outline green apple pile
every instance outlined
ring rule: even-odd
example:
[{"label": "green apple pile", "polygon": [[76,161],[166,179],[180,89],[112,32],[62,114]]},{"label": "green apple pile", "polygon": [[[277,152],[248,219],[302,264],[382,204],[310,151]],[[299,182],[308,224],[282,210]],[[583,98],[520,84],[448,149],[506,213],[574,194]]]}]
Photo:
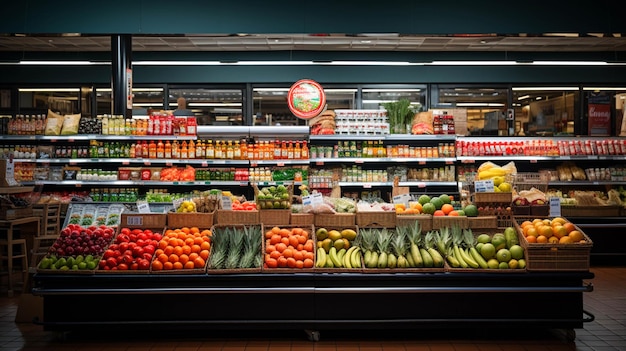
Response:
[{"label": "green apple pile", "polygon": [[272,186],[261,188],[256,196],[256,200],[257,204],[260,209],[289,209],[291,206],[290,195],[288,190],[286,186],[282,185],[278,185],[276,186]]},{"label": "green apple pile", "polygon": [[486,234],[481,234],[476,238],[477,242],[475,247],[477,252],[483,257],[486,262],[489,269],[523,269],[527,266],[524,257],[524,249],[519,245],[517,233],[513,227],[507,227],[503,233],[496,233],[492,235]]}]

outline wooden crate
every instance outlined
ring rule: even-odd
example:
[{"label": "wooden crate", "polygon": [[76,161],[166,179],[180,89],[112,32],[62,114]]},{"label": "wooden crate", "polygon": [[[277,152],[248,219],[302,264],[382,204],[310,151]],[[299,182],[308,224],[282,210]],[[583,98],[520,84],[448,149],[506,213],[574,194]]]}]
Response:
[{"label": "wooden crate", "polygon": [[290,224],[293,225],[313,225],[315,216],[311,213],[291,213],[290,218]]},{"label": "wooden crate", "polygon": [[432,229],[436,230],[444,227],[451,227],[456,225],[462,228],[469,228],[469,222],[468,217],[464,216],[433,216],[432,222]]},{"label": "wooden crate", "polygon": [[356,225],[356,218],[355,214],[351,213],[337,213],[333,214],[315,214],[314,219],[314,226],[335,226],[339,227],[346,226],[352,226]]},{"label": "wooden crate", "polygon": [[433,225],[432,221],[433,215],[422,214],[420,215],[400,215],[396,216],[396,226],[412,226],[415,221],[419,221],[422,232],[426,232],[433,229]]},{"label": "wooden crate", "polygon": [[522,233],[522,230],[518,223],[526,219],[517,218],[514,224],[520,238],[520,244],[525,250],[527,254],[527,271],[588,271],[590,266],[590,252],[593,246],[591,239],[577,226],[574,227],[582,233],[586,243],[557,244],[547,243],[529,243],[526,238]]},{"label": "wooden crate", "polygon": [[166,225],[168,217],[166,214],[150,213],[151,214],[143,213],[122,213],[120,223],[120,227],[135,228],[159,228],[163,229]]},{"label": "wooden crate", "polygon": [[33,216],[33,209],[30,205],[29,207],[18,208],[8,207],[4,207],[0,208],[0,220],[12,220],[27,217]]},{"label": "wooden crate", "polygon": [[469,225],[469,228],[474,229],[485,229],[496,228],[498,225],[498,216],[479,216],[477,217],[467,217]]},{"label": "wooden crate", "polygon": [[259,210],[259,219],[261,224],[268,225],[289,225],[291,217],[291,209],[276,209],[272,210]]},{"label": "wooden crate", "polygon": [[363,212],[356,212],[356,225],[363,227],[367,227],[371,226],[376,227],[384,227],[391,228],[396,226],[396,215],[395,211],[367,211]]},{"label": "wooden crate", "polygon": [[474,201],[477,205],[484,204],[492,206],[495,205],[504,205],[509,206],[512,201],[512,192],[475,192],[474,195]]},{"label": "wooden crate", "polygon": [[561,205],[561,215],[564,217],[616,217],[621,215],[622,206],[591,206]]},{"label": "wooden crate", "polygon": [[178,228],[195,226],[196,227],[209,228],[213,226],[214,221],[215,211],[208,213],[181,213],[171,212],[167,213],[167,227],[172,228]]},{"label": "wooden crate", "polygon": [[217,210],[217,220],[214,224],[258,224],[262,222],[260,222],[259,211],[241,211],[223,210],[219,209],[221,210]]}]

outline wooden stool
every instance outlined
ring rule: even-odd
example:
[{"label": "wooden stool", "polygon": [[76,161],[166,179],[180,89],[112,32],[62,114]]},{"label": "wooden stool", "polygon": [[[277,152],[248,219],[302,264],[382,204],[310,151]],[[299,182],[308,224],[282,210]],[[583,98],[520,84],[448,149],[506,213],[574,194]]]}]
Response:
[{"label": "wooden stool", "polygon": [[22,283],[26,286],[28,278],[28,238],[25,236],[29,234],[22,230],[20,239],[13,236],[15,227],[27,224],[34,224],[36,229],[33,235],[37,236],[39,232],[39,227],[40,221],[39,217],[27,217],[11,220],[0,220],[0,229],[7,235],[0,237],[0,269],[3,269],[3,262],[7,260],[8,288],[8,297],[13,296],[14,283],[13,279],[14,267],[14,260],[21,259],[21,267],[23,276]]},{"label": "wooden stool", "polygon": [[33,237],[33,242],[31,251],[30,270],[33,274],[34,273],[39,262],[47,253],[50,246],[55,242],[59,235],[60,231],[60,221],[61,203],[51,203],[47,204],[43,204],[35,205],[33,209],[34,215],[42,217],[40,226],[41,230],[40,234]]}]

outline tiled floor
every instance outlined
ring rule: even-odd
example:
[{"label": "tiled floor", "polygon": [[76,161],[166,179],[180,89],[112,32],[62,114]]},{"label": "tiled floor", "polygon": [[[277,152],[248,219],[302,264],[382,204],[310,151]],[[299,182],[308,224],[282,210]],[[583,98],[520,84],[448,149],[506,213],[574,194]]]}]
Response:
[{"label": "tiled floor", "polygon": [[442,351],[479,350],[499,351],[536,350],[556,351],[565,350],[626,350],[626,267],[592,267],[596,276],[593,280],[594,291],[583,295],[585,310],[595,315],[595,321],[584,324],[584,329],[577,329],[575,342],[569,342],[553,331],[518,328],[506,332],[485,330],[449,330],[429,331],[419,330],[396,332],[362,331],[322,332],[319,342],[309,342],[303,331],[239,332],[223,332],[197,331],[169,333],[161,331],[152,333],[144,332],[138,335],[112,335],[106,332],[73,333],[60,340],[57,333],[43,331],[41,326],[28,323],[14,323],[20,297],[6,298],[6,287],[0,298],[0,351],[15,350],[45,350],[58,351],[125,350],[131,351],[154,350],[213,350],[232,351],[239,350],[256,351],[260,350],[361,351],[389,351],[406,350]]}]

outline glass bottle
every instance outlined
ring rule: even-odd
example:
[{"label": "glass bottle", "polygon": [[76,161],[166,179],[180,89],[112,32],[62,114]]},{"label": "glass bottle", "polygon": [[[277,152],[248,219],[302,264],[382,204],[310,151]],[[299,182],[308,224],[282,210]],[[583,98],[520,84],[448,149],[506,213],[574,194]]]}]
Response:
[{"label": "glass bottle", "polygon": [[163,142],[160,140],[159,139],[156,150],[156,157],[160,159],[163,159],[165,156],[165,150]]},{"label": "glass bottle", "polygon": [[187,158],[191,159],[195,159],[196,157],[196,146],[193,140],[190,140],[190,141],[187,148]]},{"label": "glass bottle", "polygon": [[180,159],[188,159],[188,145],[186,141],[184,139],[182,143],[181,142],[180,153]]},{"label": "glass bottle", "polygon": [[210,159],[214,159],[215,157],[215,150],[213,144],[214,143],[210,140],[208,140],[208,142],[205,153],[206,154],[206,158]]},{"label": "glass bottle", "polygon": [[226,159],[232,159],[234,158],[234,154],[233,145],[231,140],[228,140],[227,144],[226,153]]},{"label": "glass bottle", "polygon": [[157,147],[155,142],[153,141],[155,140],[151,140],[148,147],[149,149],[148,154],[150,159],[151,158],[156,158],[157,151],[156,150]]},{"label": "glass bottle", "polygon": [[169,159],[173,158],[172,157],[172,147],[171,143],[167,140],[164,147],[164,158]]},{"label": "glass bottle", "polygon": [[241,153],[241,148],[239,140],[235,140],[235,143],[233,149],[234,155],[233,153],[233,158],[237,160],[241,159],[242,151]]},{"label": "glass bottle", "polygon": [[172,158],[175,159],[179,159],[180,157],[180,151],[178,142],[175,139],[172,144]]},{"label": "glass bottle", "polygon": [[309,159],[309,149],[307,145],[307,140],[303,141],[301,151],[301,158],[304,159]]}]

